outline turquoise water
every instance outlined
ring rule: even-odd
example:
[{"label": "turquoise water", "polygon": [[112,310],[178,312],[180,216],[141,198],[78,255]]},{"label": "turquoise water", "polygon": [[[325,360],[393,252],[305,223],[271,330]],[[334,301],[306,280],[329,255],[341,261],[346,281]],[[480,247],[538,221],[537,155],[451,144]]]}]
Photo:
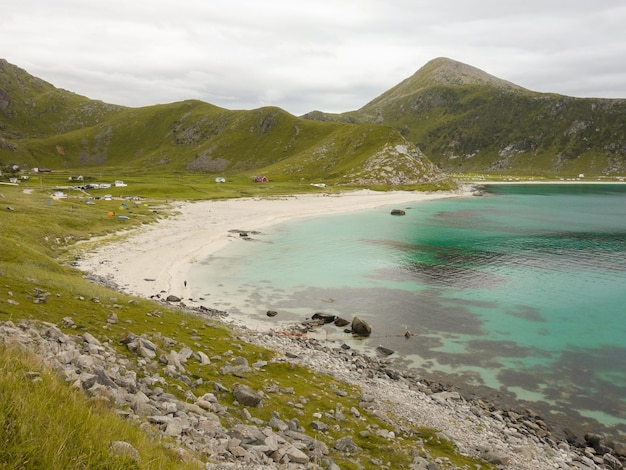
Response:
[{"label": "turquoise water", "polygon": [[[359,349],[372,350],[379,344],[390,348],[422,373],[440,372],[460,377],[465,383],[489,386],[573,417],[594,419],[606,425],[626,426],[626,186],[614,185],[493,185],[486,196],[440,200],[399,207],[407,211],[403,218],[389,215],[391,207],[303,220],[280,225],[247,241],[239,240],[192,269],[194,296],[204,296],[207,305],[243,316],[258,328],[270,329],[278,321],[301,320],[319,311],[336,314],[348,319],[357,314],[373,325],[373,337],[358,342],[335,327],[326,327],[322,337],[344,341]],[[278,317],[266,318],[266,310],[278,310]],[[408,339],[402,335],[407,329],[413,335]]]}]

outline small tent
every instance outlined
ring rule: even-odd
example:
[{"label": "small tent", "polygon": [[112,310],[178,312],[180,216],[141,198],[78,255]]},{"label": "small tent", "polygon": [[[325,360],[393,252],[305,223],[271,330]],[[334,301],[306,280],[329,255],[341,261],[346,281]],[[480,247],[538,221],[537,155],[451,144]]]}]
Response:
[{"label": "small tent", "polygon": [[267,177],[265,176],[255,176],[253,179],[254,182],[257,183],[266,183],[269,181]]}]

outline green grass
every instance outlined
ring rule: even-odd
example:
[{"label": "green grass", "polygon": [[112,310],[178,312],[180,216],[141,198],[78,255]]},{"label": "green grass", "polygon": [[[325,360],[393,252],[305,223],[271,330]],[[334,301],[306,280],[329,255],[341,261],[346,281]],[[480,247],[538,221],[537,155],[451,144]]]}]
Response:
[{"label": "green grass", "polygon": [[[324,123],[298,118],[278,108],[270,107],[247,111],[229,111],[196,100],[177,103],[122,110],[100,123],[61,133],[51,133],[43,128],[36,137],[18,138],[9,135],[5,138],[15,149],[0,145],[0,168],[15,164],[21,168],[44,167],[53,168],[53,174],[40,177],[51,181],[68,168],[75,168],[78,173],[95,180],[106,169],[124,168],[124,174],[118,175],[124,180],[145,174],[149,166],[151,175],[162,174],[166,177],[178,174],[194,174],[212,180],[217,176],[231,178],[267,175],[271,181],[345,183],[344,176],[360,166],[372,155],[388,144],[407,143],[395,129],[369,124]],[[169,188],[161,188],[166,196]],[[7,126],[15,123],[10,119]]]},{"label": "green grass", "polygon": [[[31,183],[30,187],[0,186],[3,211],[0,230],[0,321],[46,321],[60,326],[64,317],[71,317],[77,327],[63,330],[70,335],[87,331],[103,341],[107,341],[132,362],[136,359],[118,340],[126,333],[145,334],[161,347],[165,336],[215,358],[210,365],[202,366],[191,359],[186,366],[193,380],[203,382],[194,389],[196,396],[215,391],[213,383],[217,382],[229,389],[237,381],[260,391],[277,384],[279,389],[292,388],[295,393],[268,393],[263,407],[249,410],[253,415],[267,421],[272,411],[278,411],[284,421],[297,417],[313,437],[326,443],[332,449],[333,442],[350,432],[366,455],[361,462],[367,469],[370,458],[392,463],[392,467],[408,466],[412,458],[409,452],[423,441],[430,456],[446,456],[458,465],[483,465],[456,453],[452,444],[434,438],[436,431],[405,424],[397,440],[388,441],[371,432],[369,437],[358,437],[360,430],[394,429],[376,417],[365,413],[357,419],[348,410],[358,406],[360,391],[356,387],[338,382],[332,378],[277,358],[274,352],[249,344],[228,328],[187,311],[112,291],[84,279],[82,273],[71,267],[71,261],[101,236],[118,239],[133,228],[172,214],[165,201],[247,196],[271,197],[319,189],[306,184],[287,182],[255,184],[240,176],[220,185],[197,175],[156,175],[150,178],[127,174],[128,187],[107,189],[142,195],[145,199],[122,210],[119,201],[95,200],[96,205],[87,205],[83,195],[52,201],[49,196],[53,186],[66,178],[60,174]],[[97,406],[39,366],[37,370],[44,381],[32,383],[24,379],[23,370],[35,369],[34,358],[15,361],[15,352],[9,348],[1,351],[3,392],[0,398],[0,416],[11,416],[3,431],[11,445],[0,451],[2,465],[11,468],[25,468],[33,462],[44,468],[119,468],[129,464],[110,454],[107,444],[112,440],[128,440],[141,452],[143,462],[157,462],[141,468],[170,468],[172,460],[156,442],[150,442],[136,426],[123,422],[107,407]],[[309,428],[314,413],[332,413],[341,408],[347,420],[340,424],[344,431],[332,428],[327,433],[316,433]],[[220,373],[222,366],[229,363],[231,355],[245,357],[251,365],[260,360],[269,362],[267,366],[240,376]],[[217,394],[221,403],[233,409],[242,409],[231,392],[222,392]],[[165,390],[182,398],[186,386],[169,377]],[[54,439],[42,430],[44,409],[56,427]],[[332,450],[332,456],[343,469],[359,468],[349,459]],[[123,211],[130,219],[125,221],[105,215],[110,210]],[[103,180],[116,178],[121,174],[114,170],[101,176]],[[120,322],[110,325],[106,320],[114,311]],[[167,195],[154,189],[169,187]],[[71,410],[72,419],[60,419]],[[346,396],[339,396],[334,390],[343,390]],[[47,388],[55,391],[42,396]],[[92,421],[102,422],[102,426],[95,426]]]},{"label": "green grass", "polygon": [[[0,346],[0,407],[1,413],[0,434],[0,468],[88,469],[197,469],[202,467],[181,462],[160,443],[152,440],[140,429],[117,416],[102,401],[91,401],[81,392],[72,389],[43,366],[37,357],[14,345]],[[130,457],[112,453],[109,447],[113,441],[125,441],[132,445],[139,453],[141,459],[139,463]]]}]

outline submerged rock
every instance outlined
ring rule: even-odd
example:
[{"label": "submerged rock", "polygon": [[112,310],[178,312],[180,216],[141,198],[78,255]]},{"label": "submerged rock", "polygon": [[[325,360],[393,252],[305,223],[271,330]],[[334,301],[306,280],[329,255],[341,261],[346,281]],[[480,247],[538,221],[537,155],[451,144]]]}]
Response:
[{"label": "submerged rock", "polygon": [[378,353],[382,354],[380,355],[388,356],[394,354],[394,351],[390,349],[379,345],[376,349]]}]

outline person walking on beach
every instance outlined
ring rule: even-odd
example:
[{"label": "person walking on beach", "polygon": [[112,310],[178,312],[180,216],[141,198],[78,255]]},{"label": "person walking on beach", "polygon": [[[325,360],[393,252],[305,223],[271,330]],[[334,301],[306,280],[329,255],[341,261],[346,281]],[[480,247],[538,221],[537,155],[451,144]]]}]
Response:
[{"label": "person walking on beach", "polygon": [[187,281],[185,279],[184,283],[184,286],[187,287]]}]

